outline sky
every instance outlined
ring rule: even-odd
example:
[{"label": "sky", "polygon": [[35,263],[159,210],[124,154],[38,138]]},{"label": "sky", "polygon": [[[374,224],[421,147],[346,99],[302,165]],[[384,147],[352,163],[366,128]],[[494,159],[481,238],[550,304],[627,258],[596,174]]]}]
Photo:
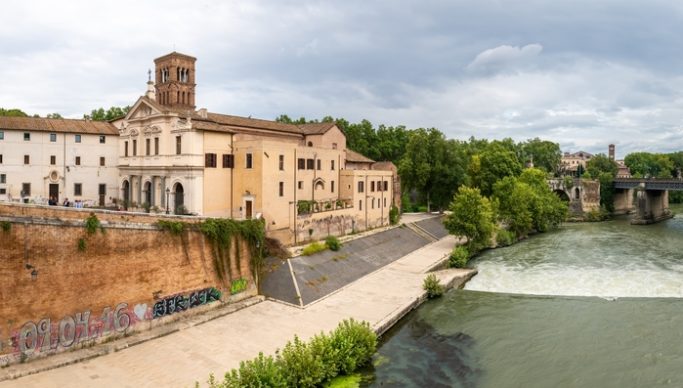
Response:
[{"label": "sky", "polygon": [[273,119],[281,114],[317,120],[327,115],[355,122],[366,119],[377,125],[436,128],[452,139],[511,137],[518,141],[537,137],[559,143],[563,151],[607,152],[608,143],[615,143],[618,158],[635,151],[668,152],[683,149],[683,3],[674,1],[562,1],[500,1],[369,0],[317,1],[295,0],[92,1],[3,1],[3,20],[0,24],[0,107],[21,109],[30,114],[61,113],[64,117],[80,118],[94,108],[131,105],[145,92],[148,69],[153,68],[153,59],[175,50],[196,57],[196,105],[218,113]]}]

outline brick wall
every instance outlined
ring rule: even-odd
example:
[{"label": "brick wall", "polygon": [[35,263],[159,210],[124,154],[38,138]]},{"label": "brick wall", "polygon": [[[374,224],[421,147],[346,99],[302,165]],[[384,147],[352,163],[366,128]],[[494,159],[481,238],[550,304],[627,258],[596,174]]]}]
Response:
[{"label": "brick wall", "polygon": [[[229,273],[222,280],[218,278],[210,242],[198,231],[187,231],[180,237],[160,230],[153,225],[157,217],[111,212],[96,212],[105,230],[88,236],[82,222],[91,212],[65,208],[16,205],[0,205],[0,252],[0,365],[91,344],[111,337],[149,328],[195,311],[218,306],[223,302],[241,299],[256,294],[246,244],[232,244]],[[236,245],[240,245],[240,255],[235,254]]]}]

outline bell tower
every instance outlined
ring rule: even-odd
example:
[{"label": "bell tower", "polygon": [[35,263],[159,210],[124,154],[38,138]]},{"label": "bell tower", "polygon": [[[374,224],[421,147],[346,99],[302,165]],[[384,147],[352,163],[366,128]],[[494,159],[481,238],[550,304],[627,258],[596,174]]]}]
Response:
[{"label": "bell tower", "polygon": [[155,59],[156,101],[162,105],[173,108],[192,110],[196,109],[195,102],[195,66],[196,58],[186,55],[174,52]]}]

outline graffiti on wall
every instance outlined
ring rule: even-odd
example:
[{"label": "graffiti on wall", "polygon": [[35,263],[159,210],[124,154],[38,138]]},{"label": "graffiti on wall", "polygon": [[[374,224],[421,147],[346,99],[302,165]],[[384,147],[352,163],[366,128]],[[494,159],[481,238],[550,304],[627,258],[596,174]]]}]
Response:
[{"label": "graffiti on wall", "polygon": [[185,295],[176,295],[164,298],[154,304],[152,318],[154,319],[180,312],[215,301],[219,301],[221,297],[221,292],[215,288],[211,287]]}]

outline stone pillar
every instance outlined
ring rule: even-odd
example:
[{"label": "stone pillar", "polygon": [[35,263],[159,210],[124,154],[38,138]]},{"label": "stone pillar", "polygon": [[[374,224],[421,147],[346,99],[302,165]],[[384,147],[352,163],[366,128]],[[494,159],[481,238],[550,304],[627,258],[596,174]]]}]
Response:
[{"label": "stone pillar", "polygon": [[151,176],[150,191],[150,207],[156,206],[154,205],[156,204],[155,197],[155,176]]},{"label": "stone pillar", "polygon": [[163,206],[165,211],[166,201],[166,181],[167,177],[163,176],[161,178],[160,176],[161,182],[161,186],[160,193],[161,200],[160,202],[162,208]]},{"label": "stone pillar", "polygon": [[143,176],[141,175],[136,177],[139,179],[138,180],[137,197],[137,205],[140,206],[141,206],[142,202],[142,192],[143,180]]}]

